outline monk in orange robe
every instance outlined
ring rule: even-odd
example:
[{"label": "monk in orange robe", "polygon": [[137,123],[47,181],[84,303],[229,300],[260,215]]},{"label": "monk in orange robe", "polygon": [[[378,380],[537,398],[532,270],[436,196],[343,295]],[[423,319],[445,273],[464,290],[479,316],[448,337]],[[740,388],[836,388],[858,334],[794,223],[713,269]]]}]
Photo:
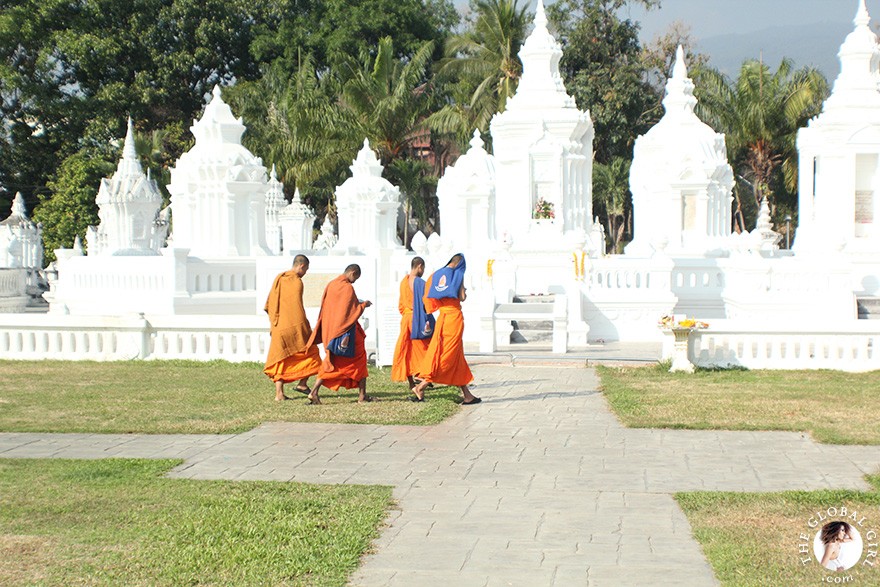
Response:
[{"label": "monk in orange robe", "polygon": [[[325,357],[313,388],[308,396],[312,404],[320,404],[319,389],[323,385],[335,391],[342,387],[350,389],[357,387],[359,391],[358,403],[371,401],[370,397],[366,395],[367,363],[365,344],[366,335],[358,321],[364,310],[372,305],[370,301],[358,301],[353,285],[361,275],[361,269],[356,263],[348,266],[343,274],[334,279],[326,286],[322,299],[320,313],[309,343],[322,342],[325,350]],[[354,344],[354,352],[352,358],[333,353],[330,349],[334,344],[334,339],[343,340],[345,348],[350,344]],[[354,325],[353,340],[340,339],[348,334]]]},{"label": "monk in orange robe", "polygon": [[411,272],[400,282],[399,311],[401,315],[400,332],[395,349],[391,373],[391,380],[396,381],[408,381],[408,389],[412,389],[416,384],[413,375],[417,375],[430,341],[430,335],[420,338],[412,338],[413,329],[414,303],[421,304],[421,315],[425,316],[422,295],[418,295],[418,300],[414,296],[414,287],[419,286],[420,293],[424,291],[424,282],[421,278],[425,269],[425,261],[420,257],[415,257],[411,263]]},{"label": "monk in orange robe", "polygon": [[309,260],[305,255],[297,255],[294,259],[292,269],[277,276],[274,281],[264,309],[269,315],[271,340],[264,371],[275,383],[276,401],[291,399],[284,394],[283,386],[287,382],[298,381],[297,391],[309,394],[308,378],[318,373],[321,365],[320,355],[317,346],[309,342],[312,332],[303,304],[303,286],[302,277],[308,272]]},{"label": "monk in orange robe", "polygon": [[441,384],[460,386],[463,398],[462,405],[481,403],[481,398],[473,396],[468,386],[474,379],[465,358],[463,344],[464,323],[460,303],[466,299],[466,290],[463,284],[465,261],[463,254],[455,254],[445,266],[435,272],[428,279],[423,300],[428,313],[439,312],[432,338],[419,370],[422,382],[412,389],[417,401],[424,401],[424,392],[430,382]]}]

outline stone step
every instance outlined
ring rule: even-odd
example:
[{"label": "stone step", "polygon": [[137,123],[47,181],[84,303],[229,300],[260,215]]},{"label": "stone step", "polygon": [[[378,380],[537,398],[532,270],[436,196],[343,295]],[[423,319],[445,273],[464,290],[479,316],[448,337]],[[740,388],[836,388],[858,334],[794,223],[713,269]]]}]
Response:
[{"label": "stone step", "polygon": [[553,334],[552,330],[526,330],[521,329],[512,331],[510,338],[511,344],[516,344],[540,342],[552,342],[552,338]]},{"label": "stone step", "polygon": [[553,331],[553,324],[552,320],[511,320],[514,330]]},{"label": "stone step", "polygon": [[513,296],[513,303],[531,303],[552,304],[555,298],[554,294],[518,294]]},{"label": "stone step", "polygon": [[880,298],[876,297],[857,298],[858,319],[880,319]]}]

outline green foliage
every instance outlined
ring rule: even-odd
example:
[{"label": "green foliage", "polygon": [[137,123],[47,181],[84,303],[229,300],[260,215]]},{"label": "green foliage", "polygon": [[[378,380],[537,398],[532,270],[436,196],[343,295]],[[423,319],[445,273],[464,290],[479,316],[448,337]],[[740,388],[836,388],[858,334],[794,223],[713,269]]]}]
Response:
[{"label": "green foliage", "polygon": [[593,190],[594,212],[607,219],[606,236],[610,240],[612,253],[620,253],[620,245],[623,239],[626,226],[626,216],[631,211],[629,187],[629,179],[630,161],[622,157],[614,157],[609,164],[595,163],[593,169]]},{"label": "green foliage", "polygon": [[451,0],[280,0],[266,3],[269,7],[264,13],[264,20],[257,25],[251,50],[257,59],[290,74],[296,72],[304,56],[309,54],[316,70],[323,73],[334,65],[341,56],[357,56],[364,52],[374,52],[381,38],[390,37],[394,39],[398,59],[414,54],[425,41],[441,41],[458,22],[458,15]]},{"label": "green foliage", "polygon": [[[595,160],[600,163],[609,163],[616,157],[631,159],[634,140],[640,134],[646,132],[654,121],[644,115],[653,109],[658,100],[656,90],[647,81],[648,66],[643,62],[638,36],[638,24],[628,20],[620,20],[617,11],[626,2],[622,0],[560,0],[547,8],[549,20],[558,32],[565,53],[559,65],[567,90],[581,109],[590,109],[595,131]],[[642,1],[648,7],[658,4],[652,0]]]},{"label": "green foliage", "polygon": [[84,149],[66,158],[59,168],[55,178],[49,182],[50,194],[40,196],[41,204],[34,210],[33,221],[42,223],[46,262],[54,261],[54,249],[59,248],[68,248],[73,245],[75,237],[79,235],[85,247],[85,234],[88,226],[98,224],[98,209],[95,201],[101,178],[113,172],[114,166],[109,157],[92,149]]},{"label": "green foliage", "polygon": [[431,118],[432,129],[440,133],[452,136],[461,148],[465,147],[474,129],[487,132],[491,118],[497,112],[503,112],[508,99],[514,95],[523,70],[518,53],[525,39],[529,22],[528,3],[517,0],[473,0],[471,8],[471,19],[465,31],[449,39],[445,49],[445,58],[439,63],[438,74],[441,83],[445,85],[454,99]]},{"label": "green foliage", "polygon": [[739,184],[736,195],[738,212],[736,219],[740,230],[752,230],[762,197],[767,196],[774,220],[778,224],[785,215],[794,213],[796,207],[797,181],[797,159],[796,140],[797,130],[805,125],[809,119],[818,114],[829,92],[828,82],[817,69],[809,68],[795,69],[791,60],[784,59],[774,73],[762,61],[750,60],[743,63],[738,78],[734,80],[706,66],[698,68],[693,74],[698,100],[698,114],[719,132],[725,132],[729,159],[738,177],[746,180]]}]

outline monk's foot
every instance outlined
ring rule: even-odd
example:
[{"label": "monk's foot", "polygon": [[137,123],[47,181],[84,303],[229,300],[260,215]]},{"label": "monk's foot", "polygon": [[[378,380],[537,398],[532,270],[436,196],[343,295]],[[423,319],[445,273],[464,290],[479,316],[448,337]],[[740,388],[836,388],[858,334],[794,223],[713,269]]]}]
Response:
[{"label": "monk's foot", "polygon": [[424,401],[424,391],[419,389],[420,386],[415,386],[411,390],[415,397],[410,397],[411,401],[420,402]]},{"label": "monk's foot", "polygon": [[366,403],[374,401],[375,400],[371,396],[365,395],[358,398],[358,403]]},{"label": "monk's foot", "polygon": [[323,402],[321,402],[319,396],[315,393],[313,392],[308,394],[308,396],[307,396],[309,400],[311,405],[319,405]]},{"label": "monk's foot", "polygon": [[283,401],[286,400],[290,400],[291,398],[282,393],[281,395],[276,395],[275,400],[277,402]]},{"label": "monk's foot", "polygon": [[296,391],[300,393],[305,395],[309,395],[311,391],[310,388],[306,387],[302,388],[300,387],[296,387],[295,390]]},{"label": "monk's foot", "polygon": [[473,396],[469,401],[464,401],[463,400],[462,405],[469,405],[478,404],[482,402],[481,398]]}]

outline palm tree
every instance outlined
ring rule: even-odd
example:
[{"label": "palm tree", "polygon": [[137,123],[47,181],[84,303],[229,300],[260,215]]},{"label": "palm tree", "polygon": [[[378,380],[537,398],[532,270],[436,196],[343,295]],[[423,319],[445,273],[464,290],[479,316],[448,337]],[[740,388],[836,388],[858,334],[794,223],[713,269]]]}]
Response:
[{"label": "palm tree", "polygon": [[[698,114],[716,129],[726,134],[729,160],[740,178],[744,179],[752,188],[755,205],[752,211],[756,212],[763,197],[767,197],[775,216],[777,204],[782,203],[792,210],[797,187],[797,161],[796,138],[797,130],[819,112],[829,90],[828,82],[819,71],[813,68],[794,69],[792,61],[784,58],[776,72],[771,72],[768,66],[760,60],[750,60],[743,63],[737,81],[732,81],[720,72],[708,67],[698,67],[695,72],[696,94],[699,100]],[[774,195],[774,185],[778,191],[787,198],[784,202],[778,202]]]},{"label": "palm tree", "polygon": [[507,100],[514,95],[522,72],[522,65],[517,55],[526,37],[526,30],[529,23],[528,2],[520,4],[520,0],[475,0],[472,5],[473,19],[468,30],[449,39],[445,47],[445,57],[440,64],[437,75],[447,83],[453,101],[431,118],[432,129],[455,136],[460,146],[464,147],[475,128],[485,133],[493,115],[504,110]]},{"label": "palm tree", "polygon": [[608,236],[611,240],[612,252],[618,253],[625,231],[629,197],[628,183],[629,179],[630,161],[622,157],[614,157],[609,164],[595,163],[593,169],[593,189],[594,205],[604,211]]},{"label": "palm tree", "polygon": [[430,87],[425,78],[431,59],[434,43],[425,41],[409,59],[398,59],[394,56],[393,43],[389,36],[380,40],[375,58],[363,54],[360,61],[349,59],[345,60],[340,74],[342,81],[341,108],[348,116],[346,120],[353,126],[349,131],[359,137],[359,141],[368,138],[385,165],[409,153],[414,143],[424,137],[424,120],[430,112]]}]

